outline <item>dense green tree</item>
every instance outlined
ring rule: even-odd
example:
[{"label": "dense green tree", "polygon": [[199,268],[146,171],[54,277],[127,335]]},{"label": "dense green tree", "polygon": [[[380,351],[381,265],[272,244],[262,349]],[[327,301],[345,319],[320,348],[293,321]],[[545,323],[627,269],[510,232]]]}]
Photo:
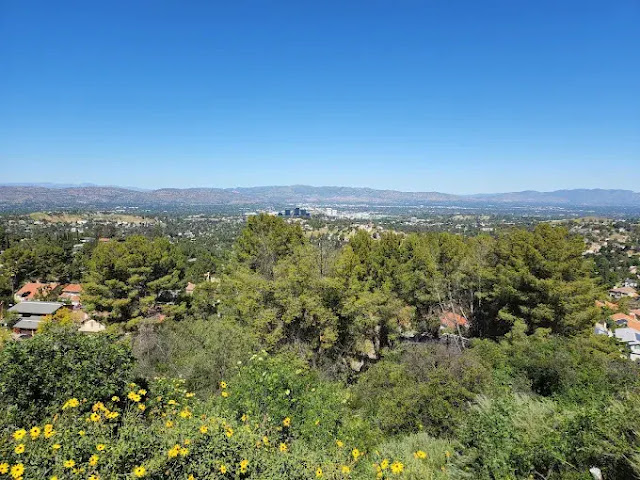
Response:
[{"label": "dense green tree", "polygon": [[234,251],[237,261],[245,265],[253,271],[269,278],[273,278],[273,270],[277,262],[282,258],[291,254],[295,248],[307,243],[300,226],[287,224],[282,218],[265,214],[249,217],[246,225],[236,242]]},{"label": "dense green tree", "polygon": [[96,247],[88,261],[87,270],[83,283],[84,288],[83,303],[88,311],[104,316],[115,323],[147,316],[161,310],[161,303],[176,303],[182,294],[185,283],[183,279],[184,259],[180,253],[167,239],[161,238],[151,240],[141,236],[132,236],[121,242],[114,241],[101,243]]},{"label": "dense green tree", "polygon": [[599,313],[595,306],[595,300],[602,297],[603,293],[592,275],[591,265],[582,257],[583,243],[579,238],[570,236],[566,229],[540,223],[532,233],[524,230],[514,230],[498,238],[495,251],[496,262],[492,285],[484,298],[482,309],[477,313],[475,325],[476,333],[483,336],[498,336],[508,332],[516,320],[523,319],[531,332],[538,327],[549,328],[553,333],[572,334],[591,328],[599,317]]}]

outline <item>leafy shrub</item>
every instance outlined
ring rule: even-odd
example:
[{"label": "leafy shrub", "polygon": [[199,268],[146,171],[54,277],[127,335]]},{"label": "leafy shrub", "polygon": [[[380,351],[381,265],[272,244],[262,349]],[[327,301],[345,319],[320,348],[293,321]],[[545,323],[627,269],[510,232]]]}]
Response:
[{"label": "leafy shrub", "polygon": [[0,409],[8,422],[12,418],[40,418],[52,405],[56,405],[69,397],[104,399],[122,390],[130,379],[133,360],[129,348],[114,337],[105,334],[89,335],[79,333],[73,329],[55,329],[46,333],[39,334],[27,341],[8,343],[0,353]]},{"label": "leafy shrub", "polygon": [[[377,433],[347,407],[347,391],[339,385],[322,379],[302,361],[293,355],[270,356],[264,352],[253,357],[234,379],[232,388],[227,390],[229,404],[235,411],[271,421],[278,425],[278,432],[284,440],[296,436],[315,446],[326,445],[337,436],[344,441],[357,440],[362,447],[373,443],[377,438]],[[283,423],[289,423],[296,426],[295,431]]]},{"label": "leafy shrub", "polygon": [[[451,478],[474,478],[466,475],[457,468],[454,463],[457,456],[456,451],[456,445],[445,439],[436,439],[424,433],[420,433],[389,440],[380,445],[376,448],[378,460],[377,466],[384,465],[385,458],[388,463],[399,462],[404,466],[402,478],[410,480],[431,480]],[[393,474],[385,469],[385,474],[393,479]]]},{"label": "leafy shrub", "polygon": [[407,348],[396,358],[390,357],[373,366],[361,376],[354,389],[353,404],[355,408],[363,409],[366,416],[386,434],[399,434],[424,430],[434,436],[450,432],[459,420],[467,403],[486,387],[490,380],[489,372],[483,367],[472,352],[466,352],[462,355],[450,351],[443,347],[416,346]]},{"label": "leafy shrub", "polygon": [[253,337],[235,322],[216,318],[210,319],[190,319],[179,322],[170,321],[161,327],[151,325],[139,330],[133,341],[133,351],[137,361],[136,373],[146,377],[166,375],[184,379],[188,388],[203,397],[216,393],[220,380],[232,378],[240,366],[256,349]]}]

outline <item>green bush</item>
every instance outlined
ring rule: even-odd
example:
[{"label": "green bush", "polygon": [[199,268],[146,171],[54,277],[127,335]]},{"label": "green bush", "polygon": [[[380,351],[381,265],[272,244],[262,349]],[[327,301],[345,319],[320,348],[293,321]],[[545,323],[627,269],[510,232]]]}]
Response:
[{"label": "green bush", "polygon": [[[292,355],[283,355],[271,356],[263,352],[251,359],[240,371],[225,391],[230,395],[225,399],[232,409],[240,414],[246,413],[253,418],[266,419],[278,425],[277,434],[284,440],[297,437],[314,446],[327,446],[336,437],[345,442],[357,442],[361,448],[373,444],[377,439],[377,431],[373,429],[349,409],[347,404],[348,396],[346,389],[338,384],[321,379],[317,372],[310,369],[303,361]],[[285,426],[289,422],[295,429]]]},{"label": "green bush", "polygon": [[8,343],[0,352],[0,409],[6,421],[17,418],[39,418],[52,407],[62,403],[63,399],[70,397],[102,399],[121,391],[130,380],[133,361],[129,347],[114,337],[106,334],[88,335],[69,329],[56,329],[49,332],[40,334],[26,341]]},{"label": "green bush", "polygon": [[160,327],[151,325],[139,330],[133,341],[133,351],[137,361],[136,373],[143,377],[170,376],[185,379],[187,387],[204,398],[217,392],[219,382],[234,376],[241,365],[256,349],[254,338],[235,322],[214,317],[209,319],[188,319],[180,322],[170,321]]},{"label": "green bush", "polygon": [[390,357],[378,363],[361,375],[354,389],[353,406],[364,411],[365,415],[386,434],[398,434],[423,431],[433,435],[439,435],[451,432],[461,417],[467,403],[490,384],[490,374],[470,350],[462,354],[448,350],[443,347],[415,346],[406,348],[398,355]]}]

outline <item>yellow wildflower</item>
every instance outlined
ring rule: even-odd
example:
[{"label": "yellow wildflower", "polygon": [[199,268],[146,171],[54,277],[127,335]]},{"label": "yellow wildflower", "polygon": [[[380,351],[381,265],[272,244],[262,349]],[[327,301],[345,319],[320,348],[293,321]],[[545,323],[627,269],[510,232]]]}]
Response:
[{"label": "yellow wildflower", "polygon": [[289,447],[285,444],[287,443],[280,443],[279,448],[280,452],[287,452],[288,448]]},{"label": "yellow wildflower", "polygon": [[247,459],[243,459],[240,463],[240,472],[242,473],[246,473],[247,471],[248,466],[249,462]]},{"label": "yellow wildflower", "polygon": [[100,451],[104,451],[106,447],[104,444],[97,444],[96,446],[96,450],[102,452]]},{"label": "yellow wildflower", "polygon": [[130,400],[137,403],[138,402],[141,400],[141,396],[135,392],[131,391],[133,392],[129,392],[127,396]]},{"label": "yellow wildflower", "polygon": [[167,454],[169,458],[174,458],[178,456],[180,451],[180,445],[177,445],[177,444],[169,450]]},{"label": "yellow wildflower", "polygon": [[21,429],[14,431],[13,435],[12,435],[15,440],[18,441],[22,439],[26,436],[26,430],[22,429]]},{"label": "yellow wildflower", "polygon": [[15,464],[17,465],[12,466],[10,471],[10,475],[15,479],[21,478],[24,472],[24,465],[21,463]]},{"label": "yellow wildflower", "polygon": [[14,449],[14,450],[16,454],[20,454],[24,453],[25,449],[25,445],[23,444],[18,444]]},{"label": "yellow wildflower", "polygon": [[100,421],[101,417],[100,415],[94,412],[94,413],[91,414],[89,418],[92,422],[96,422]]},{"label": "yellow wildflower", "polygon": [[140,403],[139,405],[138,403],[138,409],[143,412],[145,411],[146,407],[144,404]]},{"label": "yellow wildflower", "polygon": [[186,445],[190,445],[191,444],[191,440],[188,438],[184,440],[184,444]]},{"label": "yellow wildflower", "polygon": [[357,461],[361,455],[361,453],[358,448],[354,448],[351,453],[353,459]]},{"label": "yellow wildflower", "polygon": [[221,389],[226,389],[227,387],[227,383],[225,381],[221,381],[219,384]]},{"label": "yellow wildflower", "polygon": [[68,408],[74,408],[78,406],[79,404],[79,400],[78,402],[77,398],[72,398],[65,402],[65,403],[62,407],[63,410],[66,410]]},{"label": "yellow wildflower", "polygon": [[206,434],[208,431],[208,427],[206,425],[202,425],[199,430],[201,432],[199,433]]},{"label": "yellow wildflower", "polygon": [[2,462],[4,463],[0,463],[0,474],[6,474],[9,470],[9,464],[6,462]]},{"label": "yellow wildflower", "polygon": [[105,408],[104,404],[101,402],[96,402],[92,407],[92,411],[95,412],[99,411],[100,410],[104,410]]},{"label": "yellow wildflower", "polygon": [[186,398],[190,398],[195,396],[195,393],[191,392],[187,392],[185,395]]},{"label": "yellow wildflower", "polygon": [[229,438],[231,438],[232,437],[234,433],[233,429],[229,426],[228,425],[225,429],[225,435]]},{"label": "yellow wildflower", "polygon": [[99,480],[99,476],[97,475],[90,475],[88,478],[88,480]]},{"label": "yellow wildflower", "polygon": [[139,389],[138,392],[138,394],[143,396],[146,395],[147,391],[144,389]]},{"label": "yellow wildflower", "polygon": [[221,392],[221,396],[224,398],[227,398],[229,396],[229,392],[225,390]]},{"label": "yellow wildflower", "polygon": [[146,470],[144,466],[138,466],[133,469],[133,473],[135,477],[140,478],[144,477],[146,473]]},{"label": "yellow wildflower", "polygon": [[344,464],[341,468],[342,475],[343,474],[349,474],[350,472],[351,471],[349,466],[345,465]]},{"label": "yellow wildflower", "polygon": [[267,447],[269,444],[269,440],[267,436],[263,436],[262,441]]},{"label": "yellow wildflower", "polygon": [[192,414],[188,409],[184,409],[178,414],[183,418],[188,418],[192,416]]},{"label": "yellow wildflower", "polygon": [[85,435],[85,431],[84,430],[80,430],[79,432],[78,430],[78,434],[79,436],[83,436]]},{"label": "yellow wildflower", "polygon": [[385,458],[380,464],[380,468],[383,470],[387,469],[389,465],[389,460]]},{"label": "yellow wildflower", "polygon": [[53,451],[54,450],[57,450],[61,448],[61,445],[58,443],[57,443],[52,446]]},{"label": "yellow wildflower", "polygon": [[223,464],[221,464],[219,468],[219,469],[222,474],[226,474],[227,470],[227,467]]},{"label": "yellow wildflower", "polygon": [[288,417],[286,417],[282,422],[284,427],[290,427],[291,423],[291,419]]},{"label": "yellow wildflower", "polygon": [[70,459],[64,462],[64,467],[69,468],[69,469],[74,467],[76,463],[74,460]]},{"label": "yellow wildflower", "polygon": [[423,450],[419,450],[415,452],[414,453],[414,458],[419,459],[425,459],[427,456],[426,452],[422,451]]},{"label": "yellow wildflower", "polygon": [[172,399],[168,401],[168,405],[177,405],[177,402],[174,400]]},{"label": "yellow wildflower", "polygon": [[99,458],[99,456],[94,454],[89,458],[89,465],[94,466],[96,466],[98,462]]},{"label": "yellow wildflower", "polygon": [[337,440],[336,443],[336,445],[340,448],[344,447],[344,443],[340,440]]},{"label": "yellow wildflower", "polygon": [[316,478],[319,478],[323,476],[323,472],[321,468],[319,466],[316,470],[315,474]]},{"label": "yellow wildflower", "polygon": [[187,456],[189,452],[189,449],[182,447],[179,451],[180,456]]},{"label": "yellow wildflower", "polygon": [[30,435],[32,439],[34,439],[38,438],[41,432],[40,428],[36,426],[34,426],[34,427],[30,429]]},{"label": "yellow wildflower", "polygon": [[119,397],[114,395],[114,396],[111,397],[111,400],[114,402],[119,402],[120,400],[120,398]]},{"label": "yellow wildflower", "polygon": [[165,424],[166,427],[168,428],[172,428],[174,426],[174,422],[170,420],[168,420]]},{"label": "yellow wildflower", "polygon": [[391,472],[394,474],[398,474],[402,473],[404,469],[404,465],[400,462],[399,461],[395,461],[392,465],[391,463]]},{"label": "yellow wildflower", "polygon": [[241,418],[241,419],[242,422],[246,422],[248,419],[248,415],[245,413],[244,413]]}]

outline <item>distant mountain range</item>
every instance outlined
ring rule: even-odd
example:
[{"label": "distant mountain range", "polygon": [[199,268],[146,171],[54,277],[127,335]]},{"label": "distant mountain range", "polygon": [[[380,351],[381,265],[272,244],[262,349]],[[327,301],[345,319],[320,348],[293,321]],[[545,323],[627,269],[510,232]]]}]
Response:
[{"label": "distant mountain range", "polygon": [[52,207],[68,208],[128,206],[153,207],[165,206],[186,207],[253,204],[279,205],[315,204],[320,205],[366,205],[377,206],[469,204],[476,205],[516,205],[582,207],[640,207],[640,193],[627,190],[587,189],[560,190],[549,192],[529,191],[491,194],[457,195],[434,192],[407,192],[350,187],[274,186],[239,188],[190,188],[186,189],[168,188],[149,190],[119,187],[87,185],[76,186],[45,184],[22,185],[16,184],[0,186],[0,206],[4,208],[19,207],[23,208]]}]

